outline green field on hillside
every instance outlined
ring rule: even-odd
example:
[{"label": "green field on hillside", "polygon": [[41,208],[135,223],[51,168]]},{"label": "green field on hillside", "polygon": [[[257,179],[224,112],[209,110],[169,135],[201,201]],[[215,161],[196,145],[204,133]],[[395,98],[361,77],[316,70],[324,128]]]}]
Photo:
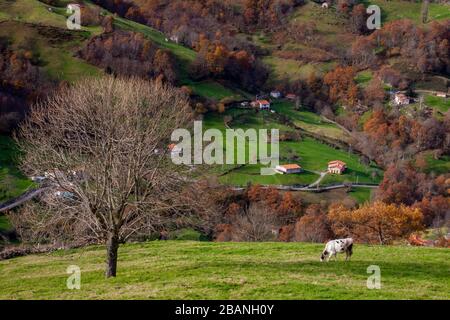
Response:
[{"label": "green field on hillside", "polygon": [[[235,169],[219,178],[222,183],[231,185],[242,186],[250,183],[281,185],[298,185],[310,184],[319,178],[318,172],[326,171],[328,162],[332,160],[341,160],[347,163],[348,170],[343,175],[327,175],[321,184],[322,185],[346,182],[355,182],[378,183],[381,179],[383,174],[381,170],[375,166],[366,166],[360,163],[357,155],[329,146],[315,139],[303,136],[300,141],[280,141],[280,164],[296,163],[302,166],[304,173],[289,175],[276,174],[272,175],[260,175],[261,164],[249,164]],[[265,129],[269,130],[273,128],[279,129],[280,135],[284,133],[295,132],[294,128],[281,123],[277,114],[266,111],[255,112],[255,110],[228,109],[223,115],[213,114],[207,114],[204,120],[204,129],[215,128],[225,131],[224,117],[231,118],[230,126],[234,129]],[[285,109],[296,114],[297,121],[303,125],[317,128],[316,132],[341,132],[339,128],[334,125],[321,120],[319,116],[307,111],[301,112],[288,109],[292,105],[284,103],[274,103],[274,109],[280,111]],[[242,152],[248,155],[248,142],[244,148],[234,149],[235,153]],[[225,153],[227,147],[222,144],[222,147]],[[337,134],[331,137],[338,138]],[[375,177],[371,176],[375,172]]]},{"label": "green field on hillside", "polygon": [[192,81],[186,81],[184,84],[192,88],[193,92],[198,95],[213,100],[219,101],[223,99],[236,99],[234,100],[242,99],[241,95],[224,86],[217,82],[209,80],[209,81],[196,82]]},{"label": "green field on hillside", "polygon": [[443,113],[447,112],[450,108],[450,99],[448,98],[439,97],[430,95],[426,95],[424,101],[425,104]]},{"label": "green field on hillside", "polygon": [[[381,8],[382,18],[382,22],[387,22],[402,19],[409,19],[417,23],[421,23],[421,9],[422,3],[420,2],[396,0],[387,1],[383,0],[368,0],[366,1],[361,1],[367,6],[372,4],[377,5]],[[450,5],[442,3],[430,3],[429,8],[428,21],[450,19]]]},{"label": "green field on hillside", "polygon": [[20,195],[34,184],[20,172],[16,165],[17,161],[17,151],[14,143],[11,138],[0,135],[0,203],[4,202]]},{"label": "green field on hillside", "polygon": [[11,229],[11,225],[7,217],[3,215],[0,214],[0,232]]},{"label": "green field on hillside", "polygon": [[276,102],[272,104],[272,109],[276,111],[289,117],[290,120],[297,126],[306,131],[325,137],[343,141],[348,141],[349,136],[344,130],[340,128],[336,125],[325,120],[318,115],[312,112],[304,110],[294,110],[294,104],[286,101]]},{"label": "green field on hillside", "polygon": [[359,203],[361,204],[366,202],[370,202],[372,195],[372,191],[375,189],[367,188],[352,188],[352,189],[348,194],[348,195]]},{"label": "green field on hillside", "polygon": [[62,80],[66,80],[72,82],[86,76],[97,76],[102,73],[98,68],[74,56],[76,51],[89,36],[88,31],[79,32],[75,32],[64,29],[49,29],[47,34],[41,33],[38,29],[31,25],[20,22],[12,21],[1,22],[0,33],[0,37],[5,37],[11,40],[13,49],[19,50],[23,49],[31,51],[35,57],[39,60],[39,64],[49,77],[53,79]]},{"label": "green field on hillside", "polygon": [[[323,244],[287,243],[227,243],[172,241],[157,241],[147,243],[122,245],[119,250],[118,277],[114,279],[105,279],[103,275],[105,254],[104,247],[90,247],[83,249],[57,252],[49,254],[35,255],[0,261],[0,299],[450,299],[450,262],[448,249],[396,246],[378,246],[356,245],[351,262],[344,262],[341,255],[338,262],[320,263],[319,258]],[[66,270],[71,264],[81,268],[81,290],[69,290],[66,286],[67,277]],[[381,289],[367,289],[367,279],[371,275],[366,269],[372,265],[379,266],[381,273]]]},{"label": "green field on hillside", "polygon": [[430,152],[426,156],[427,167],[424,171],[428,173],[441,174],[445,174],[449,172],[450,172],[450,156],[443,156],[438,159],[434,158]]}]

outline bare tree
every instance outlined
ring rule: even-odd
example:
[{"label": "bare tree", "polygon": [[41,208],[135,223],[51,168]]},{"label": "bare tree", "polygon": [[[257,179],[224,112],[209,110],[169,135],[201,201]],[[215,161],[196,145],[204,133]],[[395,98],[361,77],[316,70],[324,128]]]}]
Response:
[{"label": "bare tree", "polygon": [[261,205],[252,204],[243,214],[236,216],[232,224],[233,226],[233,240],[238,241],[267,241],[276,239],[277,233],[280,227],[277,215],[269,207]]},{"label": "bare tree", "polygon": [[137,79],[116,79],[110,76],[100,79],[87,79],[68,88],[64,88],[46,101],[35,106],[26,122],[21,126],[17,140],[24,154],[22,167],[26,173],[34,175],[47,175],[52,192],[43,197],[39,205],[40,215],[32,214],[35,223],[31,227],[49,231],[57,229],[53,236],[66,238],[63,240],[106,243],[107,249],[106,277],[116,277],[118,250],[119,245],[133,235],[144,230],[155,230],[167,221],[175,220],[186,211],[187,203],[178,200],[176,195],[186,180],[179,167],[172,164],[166,150],[172,130],[188,123],[190,111],[185,95],[178,90],[161,84]]}]

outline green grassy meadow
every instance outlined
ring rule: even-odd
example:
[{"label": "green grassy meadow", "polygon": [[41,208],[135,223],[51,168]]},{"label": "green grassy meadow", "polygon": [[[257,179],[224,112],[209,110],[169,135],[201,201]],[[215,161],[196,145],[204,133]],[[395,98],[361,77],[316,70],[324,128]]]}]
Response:
[{"label": "green grassy meadow", "polygon": [[[225,184],[240,186],[244,186],[250,183],[281,185],[299,185],[310,184],[319,178],[318,172],[326,171],[328,162],[332,160],[341,160],[347,163],[348,169],[343,175],[327,175],[321,183],[323,185],[346,182],[353,182],[378,183],[381,179],[383,174],[381,170],[373,165],[367,166],[360,163],[358,156],[340,149],[336,149],[312,138],[303,136],[299,141],[280,141],[279,147],[280,151],[280,164],[293,163],[300,164],[305,171],[299,174],[287,175],[278,174],[265,176],[260,174],[261,164],[249,164],[235,169],[219,177],[219,181]],[[280,129],[280,134],[296,131],[291,127],[281,123],[275,114],[265,111],[256,112],[252,110],[229,109],[223,115],[209,114],[204,118],[204,129],[215,128],[225,131],[224,116],[232,117],[231,128],[236,129],[240,128],[246,130],[252,128],[257,129]],[[282,102],[274,104],[274,110],[295,113],[295,125],[307,127],[313,132],[326,132],[336,139],[339,135],[333,135],[334,131],[342,135],[342,131],[334,125],[324,121],[318,116],[310,112],[304,111],[295,111],[291,109],[291,104]],[[248,143],[245,150],[238,150],[235,145],[235,155],[237,151],[248,154]],[[225,153],[227,147],[222,144],[222,147]],[[372,177],[372,172],[376,172],[376,177]],[[288,114],[292,120],[293,115]],[[224,169],[230,169],[227,165]]]},{"label": "green grassy meadow", "polygon": [[448,98],[439,97],[430,95],[426,95],[424,101],[425,104],[443,113],[447,112],[450,108],[450,99]]},{"label": "green grassy meadow", "polygon": [[4,202],[20,195],[28,189],[33,186],[33,182],[23,175],[17,167],[17,149],[12,139],[8,137],[0,135],[0,203]]},{"label": "green grassy meadow", "polygon": [[332,123],[328,122],[323,119],[318,115],[312,112],[304,110],[295,110],[293,103],[286,101],[282,101],[273,103],[272,107],[275,111],[288,116],[291,121],[297,126],[306,131],[322,136],[342,141],[347,141],[349,137],[347,133],[336,125]]},{"label": "green grassy meadow", "polygon": [[[367,6],[372,4],[377,5],[381,8],[382,18],[382,22],[387,22],[402,19],[409,19],[418,24],[421,23],[421,9],[422,3],[420,2],[395,0],[391,1],[379,0],[369,0],[367,1],[361,1]],[[429,21],[450,19],[450,5],[442,3],[429,3]]]},{"label": "green grassy meadow", "polygon": [[[126,244],[119,248],[118,278],[105,279],[103,275],[105,252],[104,247],[89,247],[77,250],[60,251],[49,254],[35,255],[0,261],[0,299],[215,299],[450,299],[450,262],[448,249],[398,246],[378,246],[356,245],[351,262],[344,262],[341,255],[338,262],[320,263],[319,258],[323,244],[289,243],[224,243],[181,241],[156,241],[137,244]],[[67,277],[66,270],[69,265],[78,265],[81,270],[81,290],[67,290],[66,285]],[[381,289],[367,289],[367,268],[371,265],[379,265],[381,273]]]}]

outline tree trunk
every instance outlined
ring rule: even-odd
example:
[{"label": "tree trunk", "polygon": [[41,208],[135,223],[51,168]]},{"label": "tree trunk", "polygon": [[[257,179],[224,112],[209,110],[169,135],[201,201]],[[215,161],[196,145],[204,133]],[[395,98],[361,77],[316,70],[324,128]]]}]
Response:
[{"label": "tree trunk", "polygon": [[119,241],[117,233],[113,232],[108,233],[107,246],[107,256],[106,277],[108,278],[112,277],[116,277],[117,263],[118,253]]}]

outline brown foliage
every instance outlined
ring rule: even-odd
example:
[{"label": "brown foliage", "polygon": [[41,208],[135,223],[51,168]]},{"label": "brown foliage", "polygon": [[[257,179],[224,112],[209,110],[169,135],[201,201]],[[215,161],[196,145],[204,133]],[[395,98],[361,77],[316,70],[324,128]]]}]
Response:
[{"label": "brown foliage", "polygon": [[341,205],[333,205],[330,209],[328,216],[333,232],[340,237],[346,237],[351,236],[362,242],[372,243],[387,244],[392,243],[393,240],[399,239],[407,236],[415,231],[421,230],[423,226],[422,223],[423,217],[422,213],[419,209],[410,207],[403,205],[387,204],[379,201],[372,204],[366,204],[357,209],[351,210],[347,209]]},{"label": "brown foliage", "polygon": [[299,219],[298,220],[295,225],[295,240],[303,242],[317,242],[319,243],[324,242],[332,237],[332,232],[326,215],[321,208],[320,205],[314,204],[307,207],[306,214]]},{"label": "brown foliage", "polygon": [[168,83],[173,84],[177,81],[177,74],[175,61],[171,53],[167,51],[159,49],[156,45],[139,33],[120,31],[113,31],[93,37],[79,53],[80,57],[97,66],[105,69],[107,73],[113,73],[117,75],[128,76],[138,76],[146,79],[161,78]]}]

